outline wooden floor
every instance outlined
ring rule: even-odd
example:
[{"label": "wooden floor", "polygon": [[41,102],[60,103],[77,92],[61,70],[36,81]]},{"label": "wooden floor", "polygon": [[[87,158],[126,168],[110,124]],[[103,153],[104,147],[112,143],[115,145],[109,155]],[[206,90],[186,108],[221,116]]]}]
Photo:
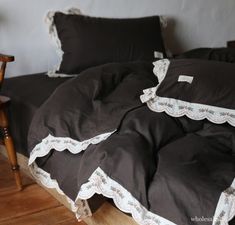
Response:
[{"label": "wooden floor", "polygon": [[83,222],[78,223],[73,214],[56,200],[42,188],[30,179],[23,175],[23,181],[24,187],[23,191],[19,192],[16,189],[12,173],[8,164],[0,154],[0,225],[66,225],[87,225]]}]

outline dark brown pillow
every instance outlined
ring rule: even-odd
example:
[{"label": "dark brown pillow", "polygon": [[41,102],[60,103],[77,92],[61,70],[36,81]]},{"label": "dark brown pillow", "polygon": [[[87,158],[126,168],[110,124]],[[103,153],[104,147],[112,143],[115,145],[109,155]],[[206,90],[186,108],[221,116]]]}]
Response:
[{"label": "dark brown pillow", "polygon": [[77,74],[89,67],[111,62],[126,62],[139,60],[150,61],[154,61],[154,52],[161,52],[164,57],[165,55],[165,50],[162,37],[160,21],[159,16],[125,19],[114,19],[91,17],[80,15],[65,14],[57,11],[54,15],[54,22],[62,48],[63,56],[61,64],[57,73],[68,74]]},{"label": "dark brown pillow", "polygon": [[231,63],[235,63],[235,48],[197,48],[185,52],[176,56],[175,58],[178,59],[184,59],[188,58],[201,59],[211,60],[227,62]]},{"label": "dark brown pillow", "polygon": [[235,64],[215,61],[191,59],[181,59],[173,60],[163,59],[165,60],[160,60],[154,63],[154,72],[158,78],[159,82],[158,86],[150,89],[144,90],[144,94],[141,97],[142,102],[146,102],[151,110],[159,112],[165,112],[174,117],[187,116],[192,119],[197,120],[207,119],[214,123],[220,124],[226,122],[230,123],[233,127],[235,124]]}]

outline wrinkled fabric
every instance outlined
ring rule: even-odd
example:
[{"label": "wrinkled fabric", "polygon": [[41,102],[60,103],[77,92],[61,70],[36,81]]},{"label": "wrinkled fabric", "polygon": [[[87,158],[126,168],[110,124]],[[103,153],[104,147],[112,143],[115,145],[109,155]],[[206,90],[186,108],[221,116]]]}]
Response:
[{"label": "wrinkled fabric", "polygon": [[37,111],[35,114],[30,127],[28,138],[28,149],[32,150],[34,146],[49,134],[58,137],[70,137],[76,140],[81,141],[88,139],[103,133],[112,131],[116,129],[125,114],[130,110],[141,105],[139,98],[142,90],[157,83],[157,79],[152,74],[152,64],[143,62],[141,63],[113,63],[102,66],[94,67],[85,71],[78,76],[69,80],[61,85],[57,89]]},{"label": "wrinkled fabric", "polygon": [[31,149],[50,133],[56,136],[64,136],[80,140],[84,140],[103,132],[117,129],[109,138],[95,145],[89,145],[83,153],[73,154],[68,149],[61,152],[52,149],[48,155],[36,159],[37,164],[51,175],[51,179],[56,179],[64,193],[75,201],[82,184],[86,183],[94,171],[99,167],[111,178],[118,183],[134,196],[147,210],[179,225],[210,225],[212,221],[198,221],[194,218],[213,218],[221,193],[230,186],[235,176],[235,128],[227,124],[219,125],[213,124],[205,120],[199,121],[194,121],[185,117],[174,118],[164,113],[157,113],[149,110],[147,106],[140,103],[139,96],[142,90],[156,82],[152,74],[150,65],[141,63],[123,64],[108,64],[104,66],[90,69],[76,78],[72,79],[60,86],[57,90],[42,106],[37,112],[30,127],[29,144]]}]

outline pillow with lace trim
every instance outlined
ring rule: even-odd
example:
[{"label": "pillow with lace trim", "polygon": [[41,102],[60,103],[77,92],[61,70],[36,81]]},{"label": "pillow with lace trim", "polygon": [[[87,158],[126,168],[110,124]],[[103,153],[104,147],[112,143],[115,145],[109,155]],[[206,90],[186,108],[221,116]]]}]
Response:
[{"label": "pillow with lace trim", "polygon": [[53,72],[48,74],[51,76],[77,75],[82,71],[90,67],[112,62],[127,62],[140,60],[143,61],[152,61],[156,58],[162,58],[166,56],[162,35],[162,27],[166,27],[166,22],[165,18],[158,16],[153,16],[137,18],[105,18],[82,15],[80,11],[73,8],[65,12],[48,12],[46,20],[49,26],[49,31],[50,35],[56,44],[62,57],[59,67]]},{"label": "pillow with lace trim", "polygon": [[159,83],[157,86],[143,91],[144,93],[141,97],[141,101],[146,103],[151,110],[158,112],[165,112],[174,117],[186,116],[194,120],[200,120],[207,119],[213,123],[220,124],[227,122],[233,126],[235,126],[235,78],[235,64],[223,62],[194,59],[176,59],[172,60],[165,59],[154,62],[154,74],[158,77]]},{"label": "pillow with lace trim", "polygon": [[[67,77],[69,76],[68,74],[58,73],[57,71],[59,70],[61,62],[62,62],[63,53],[60,40],[58,36],[57,30],[55,24],[54,17],[57,12],[62,12],[60,11],[50,11],[46,14],[45,19],[45,23],[46,23],[49,35],[50,38],[52,42],[56,49],[56,51],[59,57],[59,64],[55,66],[54,67],[54,68],[48,71],[47,74],[50,77]],[[80,10],[80,9],[73,7],[63,11],[64,14],[71,15],[79,15],[83,13]],[[70,75],[71,76],[73,76],[74,75]]]}]

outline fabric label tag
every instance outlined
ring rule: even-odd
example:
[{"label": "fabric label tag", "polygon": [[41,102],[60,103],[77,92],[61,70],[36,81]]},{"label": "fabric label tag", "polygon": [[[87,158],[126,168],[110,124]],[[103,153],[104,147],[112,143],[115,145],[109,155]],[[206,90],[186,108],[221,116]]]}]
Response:
[{"label": "fabric label tag", "polygon": [[162,52],[154,51],[154,58],[164,59],[163,58],[163,53]]},{"label": "fabric label tag", "polygon": [[178,80],[178,82],[186,82],[191,84],[193,81],[194,77],[192,76],[183,75],[179,75]]}]

